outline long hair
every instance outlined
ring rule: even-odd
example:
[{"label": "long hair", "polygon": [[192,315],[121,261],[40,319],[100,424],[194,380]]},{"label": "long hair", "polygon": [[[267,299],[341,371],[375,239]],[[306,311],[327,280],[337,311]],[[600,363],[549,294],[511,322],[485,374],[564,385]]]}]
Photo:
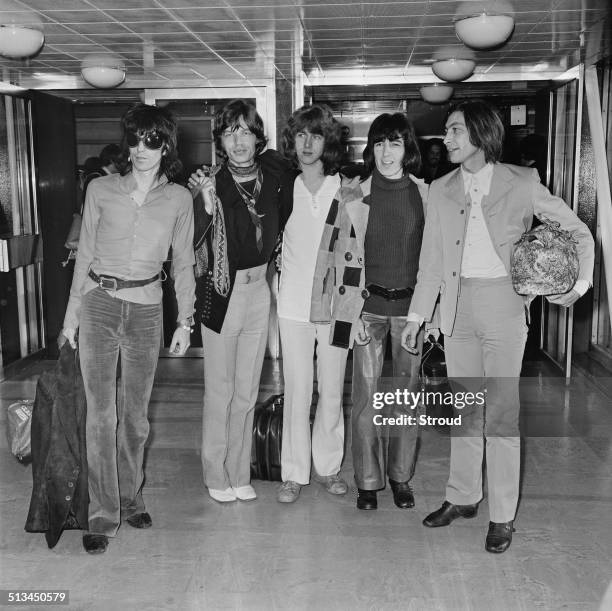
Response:
[{"label": "long hair", "polygon": [[262,118],[258,113],[255,106],[252,102],[242,99],[234,99],[226,104],[215,116],[215,126],[213,133],[217,153],[222,157],[227,157],[224,150],[222,140],[222,134],[228,129],[232,131],[238,127],[241,116],[249,129],[256,136],[255,156],[259,155],[265,148],[267,141],[264,132],[264,126]]},{"label": "long hair", "polygon": [[120,147],[121,153],[118,165],[122,176],[132,171],[132,164],[129,158],[129,147],[127,143],[127,134],[131,133],[155,131],[162,136],[164,142],[160,166],[157,174],[158,178],[165,175],[170,182],[182,171],[182,164],[178,157],[177,150],[177,124],[171,113],[166,109],[140,103],[129,108],[122,118],[121,123],[123,132]]},{"label": "long hair", "polygon": [[378,116],[372,123],[368,132],[367,144],[363,153],[364,165],[368,175],[372,173],[375,167],[374,145],[387,139],[391,141],[402,139],[405,147],[405,153],[402,162],[404,173],[418,173],[421,167],[421,156],[413,126],[404,113],[385,113]]},{"label": "long hair", "polygon": [[295,111],[289,119],[282,133],[282,151],[285,157],[297,168],[299,164],[295,149],[295,134],[306,130],[312,134],[317,134],[324,137],[324,147],[321,159],[325,176],[336,174],[341,164],[342,150],[342,126],[334,117],[330,108],[322,103],[312,105],[305,105]]},{"label": "long hair", "polygon": [[487,163],[495,163],[501,159],[505,132],[503,124],[497,110],[487,103],[479,100],[461,102],[450,108],[448,116],[454,112],[462,112],[471,144],[482,150]]}]

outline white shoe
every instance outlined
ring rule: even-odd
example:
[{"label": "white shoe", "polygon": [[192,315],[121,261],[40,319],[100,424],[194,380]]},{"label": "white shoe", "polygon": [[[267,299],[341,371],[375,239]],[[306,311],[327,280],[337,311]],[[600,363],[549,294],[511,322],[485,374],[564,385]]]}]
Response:
[{"label": "white shoe", "polygon": [[208,492],[211,498],[218,502],[223,503],[229,502],[238,500],[233,488],[229,487],[227,489],[223,490],[209,488]]},{"label": "white shoe", "polygon": [[258,497],[254,489],[251,485],[246,485],[235,488],[231,488],[236,498],[243,501],[249,501],[254,500]]},{"label": "white shoe", "polygon": [[319,478],[321,482],[325,488],[328,493],[335,495],[342,495],[346,494],[348,490],[348,485],[338,474],[334,474],[336,475],[332,475]]}]

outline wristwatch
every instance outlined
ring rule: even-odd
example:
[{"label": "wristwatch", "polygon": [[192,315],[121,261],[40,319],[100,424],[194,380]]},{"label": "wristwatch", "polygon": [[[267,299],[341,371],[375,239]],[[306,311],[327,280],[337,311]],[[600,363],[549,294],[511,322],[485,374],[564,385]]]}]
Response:
[{"label": "wristwatch", "polygon": [[194,318],[192,314],[191,316],[186,317],[186,319],[180,320],[177,326],[183,329],[188,330],[192,333],[193,333]]}]

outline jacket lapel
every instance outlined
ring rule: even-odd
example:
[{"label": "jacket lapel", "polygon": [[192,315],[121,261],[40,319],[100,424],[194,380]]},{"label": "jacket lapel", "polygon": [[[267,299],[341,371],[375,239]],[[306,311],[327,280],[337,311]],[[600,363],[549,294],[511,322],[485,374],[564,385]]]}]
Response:
[{"label": "jacket lapel", "polygon": [[462,175],[460,168],[458,168],[452,173],[451,173],[446,182],[445,187],[446,196],[451,200],[455,201],[460,206],[464,206],[466,202],[466,198],[464,185]]},{"label": "jacket lapel", "polygon": [[359,184],[353,189],[346,193],[347,197],[344,203],[347,213],[355,230],[356,237],[363,243],[367,226],[369,214],[369,199],[371,183],[371,178],[367,178],[363,183]]},{"label": "jacket lapel", "polygon": [[511,175],[508,171],[502,164],[496,163],[494,166],[489,193],[489,194],[483,197],[482,203],[483,211],[490,213],[499,205],[506,194],[511,188]]}]

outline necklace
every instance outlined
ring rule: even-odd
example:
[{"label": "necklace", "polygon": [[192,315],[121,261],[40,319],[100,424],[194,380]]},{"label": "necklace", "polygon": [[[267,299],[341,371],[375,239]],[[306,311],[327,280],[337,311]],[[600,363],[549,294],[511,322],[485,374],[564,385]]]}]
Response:
[{"label": "necklace", "polygon": [[263,179],[261,168],[258,168],[254,185],[253,192],[250,192],[234,178],[234,183],[239,194],[246,206],[252,222],[255,228],[256,238],[257,251],[262,252],[263,246],[263,225],[261,220],[264,215],[259,215],[256,210],[255,206],[261,190]]},{"label": "necklace", "polygon": [[237,166],[233,164],[228,162],[228,167],[233,176],[242,177],[251,176],[257,174],[259,166],[258,162],[254,161],[251,165],[247,167]]}]

